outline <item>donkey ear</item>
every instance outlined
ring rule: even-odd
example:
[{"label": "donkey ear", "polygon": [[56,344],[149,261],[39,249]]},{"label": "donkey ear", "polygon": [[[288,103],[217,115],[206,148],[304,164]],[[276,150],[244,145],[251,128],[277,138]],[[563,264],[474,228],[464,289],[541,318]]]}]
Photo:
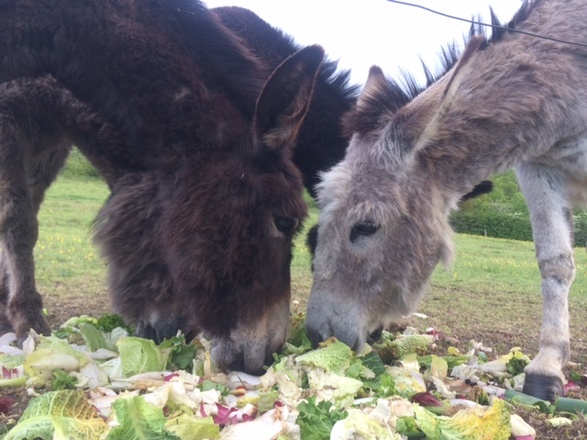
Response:
[{"label": "donkey ear", "polygon": [[387,84],[383,71],[379,66],[373,65],[369,70],[368,77],[364,87],[357,101],[357,107],[360,109],[366,106],[368,102],[374,99],[378,99],[378,96],[381,95],[386,88]]},{"label": "donkey ear", "polygon": [[432,113],[425,127],[421,132],[415,143],[415,150],[422,148],[433,135],[439,122],[443,119],[446,113],[451,106],[460,87],[465,68],[469,63],[474,54],[485,47],[486,42],[484,36],[478,35],[471,38],[462,54],[456,64],[451,71],[446,84],[443,89],[440,101],[438,105]]},{"label": "donkey ear", "polygon": [[308,109],[311,99],[316,76],[324,56],[324,50],[318,44],[302,49],[285,60],[271,75],[264,86],[256,104],[254,119],[254,133],[262,142],[265,146],[271,149],[277,149],[289,144],[294,141]]},{"label": "donkey ear", "polygon": [[354,109],[343,116],[342,124],[344,133],[349,137],[354,133],[366,134],[380,127],[381,123],[390,117],[397,109],[396,101],[391,84],[386,78],[381,68],[377,66],[372,66],[369,71],[368,77],[365,85],[358,98]]},{"label": "donkey ear", "polygon": [[454,67],[441,79],[432,85],[408,104],[394,114],[388,129],[387,136],[395,141],[391,143],[393,147],[387,156],[396,160],[404,162],[414,157],[416,153],[424,148],[429,144],[430,140],[435,138],[439,125],[451,107],[462,82],[462,78],[466,75],[466,68],[473,55],[484,46],[484,37],[479,36],[472,38]]}]

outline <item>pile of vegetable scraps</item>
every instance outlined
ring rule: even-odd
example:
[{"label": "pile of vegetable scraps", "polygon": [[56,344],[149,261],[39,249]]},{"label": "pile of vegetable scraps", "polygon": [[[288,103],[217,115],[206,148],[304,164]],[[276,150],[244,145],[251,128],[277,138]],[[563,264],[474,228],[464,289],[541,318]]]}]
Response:
[{"label": "pile of vegetable scraps", "polygon": [[[523,369],[530,359],[516,348],[501,357],[491,356],[491,349],[472,341],[468,353],[462,353],[452,346],[438,350],[439,334],[432,329],[420,333],[411,327],[400,333],[385,332],[359,355],[337,339],[330,339],[313,349],[305,334],[303,315],[292,318],[290,339],[263,376],[257,377],[238,372],[223,373],[211,362],[209,341],[198,339],[187,344],[182,334],[159,345],[152,341],[131,336],[118,317],[108,316],[98,319],[82,316],[70,320],[48,337],[30,334],[20,350],[12,333],[0,337],[0,387],[24,386],[32,399],[19,419],[0,425],[0,440],[33,439],[167,439],[179,440],[222,439],[286,440],[399,439],[527,440],[535,438],[535,430],[516,414],[517,405],[530,405],[553,414],[552,419],[562,423],[567,419],[558,415],[585,410],[584,402],[563,398],[554,403],[535,400],[519,392],[524,379]],[[0,399],[0,412],[7,412],[11,404],[9,399]]]}]

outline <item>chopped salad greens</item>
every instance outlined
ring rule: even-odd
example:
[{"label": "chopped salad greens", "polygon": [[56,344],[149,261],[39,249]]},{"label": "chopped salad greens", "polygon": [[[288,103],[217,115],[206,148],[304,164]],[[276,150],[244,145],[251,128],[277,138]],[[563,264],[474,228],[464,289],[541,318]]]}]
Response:
[{"label": "chopped salad greens", "polygon": [[[498,440],[535,438],[535,431],[514,411],[518,404],[530,405],[552,414],[559,424],[569,419],[557,413],[557,403],[538,401],[519,392],[523,383],[523,369],[530,359],[518,349],[490,361],[483,345],[473,343],[470,351],[463,354],[451,346],[442,357],[435,348],[439,333],[407,329],[402,335],[383,331],[380,339],[358,354],[333,337],[313,349],[305,335],[302,315],[292,319],[291,337],[263,376],[258,377],[239,372],[222,372],[212,363],[209,340],[197,339],[188,343],[181,334],[159,345],[152,341],[132,336],[117,317],[92,318],[83,316],[69,320],[49,337],[31,333],[21,348],[16,348],[16,338],[12,333],[0,337],[0,387],[24,386],[33,398],[16,424],[0,432],[0,440],[45,439],[131,440],[135,439],[180,440],[229,439],[282,440],[363,439]],[[584,403],[567,399],[559,405],[585,412]]]}]

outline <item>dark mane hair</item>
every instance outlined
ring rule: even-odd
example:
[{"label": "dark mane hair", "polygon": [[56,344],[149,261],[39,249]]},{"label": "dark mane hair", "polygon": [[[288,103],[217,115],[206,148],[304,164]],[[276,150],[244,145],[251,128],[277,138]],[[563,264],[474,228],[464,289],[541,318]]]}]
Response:
[{"label": "dark mane hair", "polygon": [[[272,69],[282,62],[285,56],[293,53],[303,47],[296,42],[295,38],[282,30],[266,22],[251,10],[235,6],[227,6],[211,9],[217,15],[225,26],[241,38],[247,47],[259,57],[259,61],[265,63],[266,69]],[[317,79],[318,83],[327,84],[335,88],[340,97],[346,99],[356,99],[360,89],[360,85],[350,85],[350,78],[351,71],[347,69],[340,69],[337,62],[325,58],[320,69]]]},{"label": "dark mane hair", "polygon": [[160,6],[161,12],[176,29],[181,36],[181,44],[185,45],[192,56],[202,65],[206,65],[207,69],[201,73],[211,79],[210,83],[214,84],[220,81],[229,89],[232,94],[241,98],[240,102],[249,103],[245,109],[251,114],[256,100],[266,79],[266,75],[259,60],[240,39],[216,20],[214,14],[201,13],[208,10],[203,4],[192,0],[172,0]]},{"label": "dark mane hair", "polygon": [[[487,31],[489,26],[484,26],[480,24],[472,23],[469,33],[469,38],[475,35],[484,35],[487,44],[495,43],[501,41],[505,35],[514,33],[516,29],[520,27],[533,11],[538,7],[542,0],[524,0],[523,4],[514,15],[510,21],[506,23],[501,22],[496,15],[492,7],[490,8],[491,22],[491,35],[488,37]],[[479,19],[473,21],[481,22]]]}]

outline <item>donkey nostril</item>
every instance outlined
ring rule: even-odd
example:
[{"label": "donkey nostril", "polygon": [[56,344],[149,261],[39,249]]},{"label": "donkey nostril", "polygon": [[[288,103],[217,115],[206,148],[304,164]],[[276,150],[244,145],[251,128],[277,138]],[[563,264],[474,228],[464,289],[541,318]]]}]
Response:
[{"label": "donkey nostril", "polygon": [[367,342],[371,344],[377,341],[381,338],[383,330],[383,326],[380,326],[380,327],[368,335]]},{"label": "donkey nostril", "polygon": [[312,327],[307,327],[306,330],[307,335],[312,344],[313,347],[317,347],[319,343],[326,339],[327,339],[320,331],[315,329]]},{"label": "donkey nostril", "polygon": [[241,350],[240,354],[239,352],[229,365],[225,366],[226,369],[234,371],[245,371],[244,358],[244,354]]}]

